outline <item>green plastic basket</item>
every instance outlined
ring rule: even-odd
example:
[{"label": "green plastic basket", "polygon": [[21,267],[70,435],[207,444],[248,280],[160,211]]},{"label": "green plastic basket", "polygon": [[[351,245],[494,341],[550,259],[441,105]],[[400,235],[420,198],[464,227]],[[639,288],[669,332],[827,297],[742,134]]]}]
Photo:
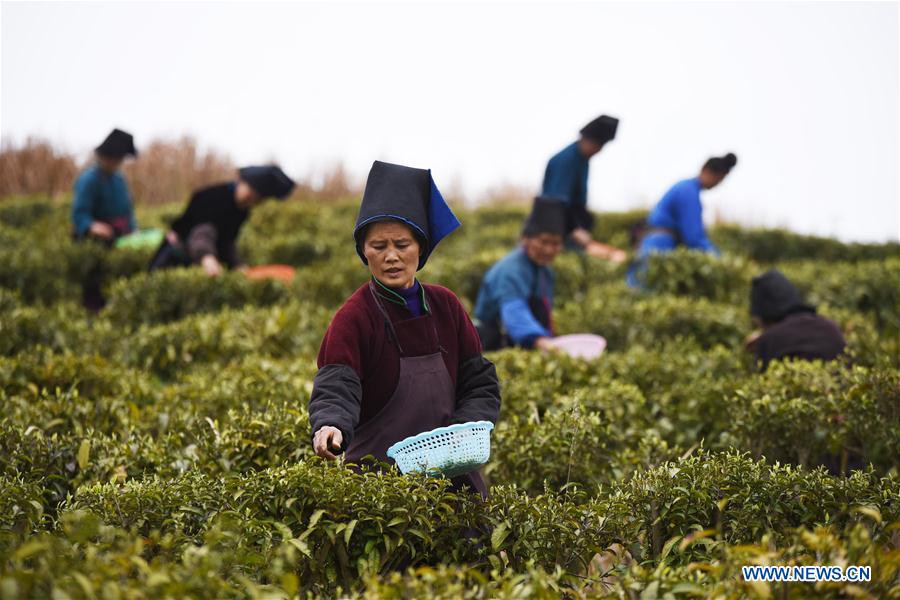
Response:
[{"label": "green plastic basket", "polygon": [[115,243],[115,248],[131,248],[136,249],[153,248],[159,246],[165,237],[165,233],[161,229],[155,228],[150,228],[139,230],[130,234],[118,238]]}]

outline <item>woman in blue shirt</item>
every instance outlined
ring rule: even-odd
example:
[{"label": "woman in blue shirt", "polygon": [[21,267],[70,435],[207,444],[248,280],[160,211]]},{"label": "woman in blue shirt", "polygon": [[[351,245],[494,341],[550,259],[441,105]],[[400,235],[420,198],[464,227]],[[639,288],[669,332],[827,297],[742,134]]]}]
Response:
[{"label": "woman in blue shirt", "polygon": [[566,205],[558,198],[538,197],[524,227],[521,246],[493,265],[484,277],[475,306],[475,323],[485,350],[495,350],[512,345],[528,348],[547,349],[553,335],[552,310],[554,275],[551,265],[562,250],[566,224]]},{"label": "woman in blue shirt", "polygon": [[545,172],[542,189],[542,196],[558,198],[564,202],[566,207],[566,226],[564,235],[573,247],[581,248],[589,255],[619,263],[624,262],[626,258],[626,252],[593,239],[591,233],[595,219],[587,207],[587,194],[590,159],[602,150],[606,144],[615,139],[619,120],[607,115],[602,115],[589,123],[580,130],[580,138],[553,156],[548,163]]},{"label": "woman in blue shirt", "polygon": [[729,153],[722,157],[714,157],[707,160],[697,177],[680,181],[670,188],[649,215],[645,226],[639,234],[635,263],[630,267],[627,277],[628,283],[633,287],[640,287],[647,267],[647,257],[654,252],[668,252],[679,246],[711,253],[718,255],[718,250],[707,236],[702,217],[701,191],[711,189],[719,185],[737,163],[735,154]]},{"label": "woman in blue shirt", "polygon": [[[136,224],[131,196],[126,182],[119,170],[127,156],[137,156],[132,135],[115,128],[95,150],[96,162],[79,176],[75,183],[72,210],[73,233],[76,240],[90,239],[99,241],[110,248],[116,239],[135,230]],[[93,312],[99,311],[106,303],[101,291],[102,274],[95,269],[88,274],[83,282],[83,305]]]}]

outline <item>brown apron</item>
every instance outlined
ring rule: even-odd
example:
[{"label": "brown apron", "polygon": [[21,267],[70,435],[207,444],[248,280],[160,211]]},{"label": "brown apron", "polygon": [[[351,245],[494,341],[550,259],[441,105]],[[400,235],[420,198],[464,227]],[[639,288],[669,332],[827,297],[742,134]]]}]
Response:
[{"label": "brown apron", "polygon": [[[428,314],[392,323],[371,281],[369,288],[382,315],[389,333],[400,354],[400,369],[397,387],[385,406],[377,414],[355,429],[353,439],[346,452],[346,461],[353,463],[370,454],[379,461],[390,462],[385,452],[391,445],[408,437],[450,424],[456,402],[455,387],[442,357],[443,349],[440,344],[432,315]],[[479,473],[474,472],[451,479],[455,490],[468,485],[487,498],[487,489]],[[425,340],[430,351],[419,355],[406,355],[403,347],[421,347]]]}]

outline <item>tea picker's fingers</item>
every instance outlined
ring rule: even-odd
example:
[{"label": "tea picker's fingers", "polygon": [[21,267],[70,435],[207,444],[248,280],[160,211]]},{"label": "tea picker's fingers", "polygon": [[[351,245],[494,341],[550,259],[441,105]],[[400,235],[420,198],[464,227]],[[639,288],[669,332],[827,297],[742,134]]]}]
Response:
[{"label": "tea picker's fingers", "polygon": [[338,437],[338,449],[342,440],[341,432],[337,428],[326,426],[319,429],[314,438],[314,450],[317,455],[328,460],[334,460],[338,457],[328,449],[333,446],[332,440],[336,433]]},{"label": "tea picker's fingers", "polygon": [[325,429],[323,428],[316,432],[313,442],[314,451],[317,455],[323,458],[329,458],[330,454],[327,450],[327,437]]},{"label": "tea picker's fingers", "polygon": [[341,431],[335,428],[333,432],[330,436],[331,442],[330,449],[340,452],[343,442],[343,437]]}]

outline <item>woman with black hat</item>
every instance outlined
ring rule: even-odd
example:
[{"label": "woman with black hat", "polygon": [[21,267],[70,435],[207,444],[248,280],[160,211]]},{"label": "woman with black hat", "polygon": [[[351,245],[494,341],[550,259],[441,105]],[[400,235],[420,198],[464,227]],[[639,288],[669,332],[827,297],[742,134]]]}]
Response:
[{"label": "woman with black hat", "polygon": [[619,263],[624,262],[626,258],[625,252],[619,249],[592,239],[592,230],[595,219],[587,207],[587,196],[589,169],[589,160],[603,149],[605,145],[616,137],[619,120],[607,115],[602,115],[589,123],[580,130],[580,138],[552,157],[547,165],[543,181],[542,196],[560,198],[566,203],[567,209],[566,230],[565,234],[569,241],[577,247],[583,248],[589,255]]},{"label": "woman with black hat", "polygon": [[566,226],[566,205],[558,198],[538,197],[524,226],[521,245],[491,267],[484,277],[475,306],[476,326],[485,350],[490,351],[513,345],[526,348],[548,349],[553,336],[552,311],[554,284],[553,262],[562,250]]},{"label": "woman with black hat", "polygon": [[[453,423],[497,419],[500,406],[499,382],[493,364],[483,357],[478,335],[461,303],[451,291],[441,286],[420,284],[415,277],[440,241],[459,226],[459,221],[446,204],[432,178],[430,171],[376,161],[370,171],[354,232],[357,253],[370,272],[370,280],[359,288],[336,313],[325,335],[318,356],[318,369],[309,404],[314,450],[318,455],[332,460],[343,451],[348,461],[355,464],[368,455],[387,463],[386,451],[392,444],[413,435]],[[487,489],[477,471],[452,480],[455,487],[470,486],[486,497]]]},{"label": "woman with black hat", "polygon": [[781,272],[773,269],[753,279],[752,283],[750,312],[755,325],[761,329],[748,337],[746,348],[755,355],[762,370],[766,369],[771,361],[786,358],[809,360],[833,360],[842,354],[846,346],[844,336],[836,323],[817,314],[814,307],[804,302],[798,290]]},{"label": "woman with black hat", "polygon": [[701,191],[712,189],[721,183],[738,162],[735,154],[729,153],[721,157],[713,157],[707,160],[697,177],[682,180],[670,188],[649,215],[645,225],[638,231],[635,243],[637,250],[635,262],[630,268],[627,277],[629,285],[640,288],[642,278],[647,266],[647,255],[656,252],[668,252],[679,246],[702,251],[718,254],[718,250],[708,238],[702,218]]},{"label": "woman with black hat", "polygon": [[266,197],[274,197],[283,200],[292,192],[295,183],[278,167],[272,165],[246,167],[239,170],[237,180],[201,189],[194,192],[184,213],[172,223],[172,227],[151,262],[150,270],[162,268],[200,264],[208,275],[217,276],[223,271],[223,264],[229,268],[234,268],[239,265],[236,243],[241,228],[253,208]]},{"label": "woman with black hat", "polygon": [[[127,183],[119,170],[127,156],[137,156],[132,135],[115,128],[95,150],[96,162],[79,176],[75,183],[72,210],[73,235],[77,240],[92,239],[100,241],[107,247],[111,247],[116,239],[135,230],[136,226],[132,200]],[[102,274],[98,269],[91,269],[83,283],[83,305],[93,312],[99,311],[106,303],[101,291]]]}]

